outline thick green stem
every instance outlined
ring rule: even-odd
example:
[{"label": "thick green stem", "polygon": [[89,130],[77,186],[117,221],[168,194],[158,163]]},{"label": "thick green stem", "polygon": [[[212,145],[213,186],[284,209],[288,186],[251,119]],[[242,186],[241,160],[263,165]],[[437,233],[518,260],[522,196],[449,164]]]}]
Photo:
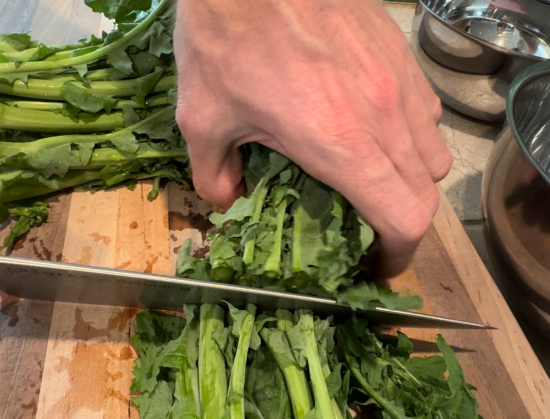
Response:
[{"label": "thick green stem", "polygon": [[335,419],[331,402],[331,398],[329,394],[319,356],[314,326],[313,315],[309,314],[303,314],[300,320],[301,327],[300,331],[303,335],[305,339],[305,351],[307,359],[309,373],[311,380],[315,401],[315,410],[317,419]]},{"label": "thick green stem", "polygon": [[[21,170],[4,174],[0,174],[0,202],[12,202],[44,195],[62,190],[86,184],[93,181],[103,181],[107,187],[132,179],[140,180],[159,177],[170,177],[171,173],[168,169],[161,169],[150,173],[144,173],[124,172],[119,174],[114,181],[110,180],[116,175],[113,173],[107,173],[100,170],[85,170],[70,171],[59,179],[56,187],[50,187],[36,180],[37,174],[33,171],[27,171]],[[3,177],[22,173],[28,177],[19,181],[16,185],[5,187],[3,184]]]},{"label": "thick green stem", "polygon": [[228,398],[227,407],[229,410],[229,415],[230,419],[245,419],[244,395],[246,368],[250,343],[254,328],[254,324],[256,309],[254,305],[249,304],[246,309],[248,314],[243,322],[241,329],[236,353],[231,371],[231,375],[229,385],[230,395],[235,396],[232,398]]},{"label": "thick green stem", "polygon": [[109,114],[102,114],[98,116],[85,115],[81,115],[77,122],[68,117],[53,112],[34,110],[21,109],[2,104],[0,104],[0,129],[9,129],[48,133],[78,133],[93,132],[110,131],[116,128],[124,128],[124,120],[122,114],[117,112]]},{"label": "thick green stem", "polygon": [[[30,109],[46,111],[55,111],[62,110],[67,108],[67,104],[63,102],[35,101],[17,100],[8,100],[3,102],[10,106],[22,109]],[[171,103],[170,99],[165,95],[157,95],[159,96],[152,97],[146,101],[145,106],[147,108],[166,105],[170,105]],[[122,109],[126,106],[135,109],[144,108],[133,100],[118,100],[113,108],[114,109]]]},{"label": "thick green stem", "polygon": [[[257,222],[261,219],[260,218],[264,204],[265,199],[267,195],[268,189],[266,186],[268,179],[267,177],[263,177],[260,181],[254,190],[252,197],[254,199],[255,203],[254,211],[252,217],[252,221]],[[247,265],[251,265],[254,260],[255,238],[251,237],[245,244],[244,252],[243,257],[243,262]]]},{"label": "thick green stem", "polygon": [[[107,81],[93,81],[85,85],[81,82],[76,81],[72,82],[71,77],[47,80],[35,79],[29,79],[26,84],[20,80],[15,80],[12,84],[0,83],[0,94],[37,99],[56,100],[64,100],[60,89],[65,82],[70,81],[76,86],[83,88],[98,96],[107,97],[129,97],[137,94],[142,82],[143,78],[138,78],[125,80]],[[158,93],[165,92],[176,85],[177,80],[176,76],[165,76],[159,80],[152,91],[152,93]]]},{"label": "thick green stem", "polygon": [[[334,398],[332,398],[331,401],[332,408],[335,418],[336,419],[345,419],[342,413],[338,404]],[[328,378],[331,373],[330,368],[327,363],[326,363],[322,365],[322,367],[323,373],[325,377],[325,379]]]},{"label": "thick green stem", "polygon": [[212,304],[203,304],[200,308],[200,329],[199,352],[199,373],[202,419],[220,419],[224,416],[227,393],[227,381],[225,360],[221,351],[217,343],[213,338],[213,333],[220,332],[224,329],[224,311],[220,306]]},{"label": "thick green stem", "polygon": [[186,350],[188,359],[191,364],[192,368],[184,370],[185,380],[187,384],[187,391],[192,393],[195,406],[195,415],[200,419],[201,417],[200,387],[199,378],[199,372],[197,362],[199,354],[199,338],[200,340],[199,320],[195,316],[189,323],[189,317],[187,317],[188,322],[186,327],[187,339],[187,346]]},{"label": "thick green stem", "polygon": [[22,109],[29,109],[47,111],[51,111],[62,110],[66,108],[66,104],[59,102],[49,102],[17,100],[7,100],[2,102],[9,106],[16,107]]},{"label": "thick green stem", "polygon": [[301,252],[301,246],[300,239],[301,241],[302,219],[304,211],[303,206],[298,203],[293,215],[293,224],[292,247],[292,267],[294,272],[298,273],[303,271]]},{"label": "thick green stem", "polygon": [[[151,148],[145,150],[141,150],[133,154],[124,152],[111,148],[100,148],[93,151],[91,158],[88,164],[81,166],[70,166],[71,170],[99,168],[109,165],[115,165],[129,162],[137,160],[153,160],[171,158],[181,158],[187,155],[184,149],[169,151],[158,151]],[[74,153],[78,153],[76,150]]]},{"label": "thick green stem", "polygon": [[276,209],[277,215],[277,229],[275,233],[274,243],[269,256],[265,263],[265,275],[270,278],[277,278],[280,273],[280,269],[282,245],[282,241],[285,217],[286,217],[286,209],[288,205],[288,198],[284,198],[279,204]]},{"label": "thick green stem", "polygon": [[[303,419],[306,415],[313,407],[313,405],[308,383],[304,370],[294,362],[289,360],[270,345],[270,340],[267,336],[271,333],[269,329],[263,329],[260,333],[262,337],[268,346],[282,370],[287,384],[295,419]],[[277,310],[277,329],[283,333],[282,338],[285,345],[288,345],[288,352],[291,353],[290,349],[290,345],[286,336],[284,333],[294,326],[292,315],[289,311],[283,310]]]},{"label": "thick green stem", "polygon": [[[95,70],[90,71],[86,73],[85,77],[87,81],[115,81],[127,78],[127,76],[119,71],[112,67],[108,67],[106,68],[102,68]],[[81,81],[80,76],[76,72],[68,74],[55,74],[45,77],[40,74],[33,76],[33,80],[54,80],[66,82],[67,81]]]},{"label": "thick green stem", "polygon": [[[43,59],[43,61],[57,61],[63,59],[71,58],[74,51],[75,50],[83,48],[83,44],[68,44],[64,45],[52,45],[51,47],[61,51],[59,51]],[[17,61],[22,62],[27,61],[38,49],[37,47],[33,47],[22,51],[12,52],[3,52],[2,54],[8,61],[13,62]]]},{"label": "thick green stem", "polygon": [[32,72],[37,72],[61,69],[78,65],[91,63],[95,62],[116,50],[120,48],[126,48],[134,38],[143,33],[144,29],[154,22],[158,16],[171,2],[171,0],[161,0],[156,8],[139,24],[119,39],[90,53],[75,57],[68,58],[56,61],[48,61],[26,62],[17,67],[14,63],[0,63],[0,76],[7,74],[18,74]]},{"label": "thick green stem", "polygon": [[[20,152],[28,154],[68,143],[73,144],[77,143],[82,144],[90,143],[97,144],[103,144],[119,136],[124,136],[129,132],[133,132],[146,125],[158,118],[162,118],[167,114],[171,114],[174,112],[173,108],[169,107],[157,112],[140,121],[135,124],[117,131],[104,134],[63,135],[48,137],[30,142],[26,143],[22,143],[0,142],[0,158],[4,158]],[[45,118],[43,114],[51,115],[49,112],[39,111],[25,111],[0,104],[0,127],[3,121],[3,117],[6,113],[11,118],[13,114],[30,113]],[[70,119],[63,117],[65,121]]]}]

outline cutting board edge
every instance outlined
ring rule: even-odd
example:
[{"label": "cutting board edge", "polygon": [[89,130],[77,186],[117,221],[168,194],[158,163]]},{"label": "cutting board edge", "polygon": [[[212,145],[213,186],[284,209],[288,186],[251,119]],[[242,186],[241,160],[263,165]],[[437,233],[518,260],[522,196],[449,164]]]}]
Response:
[{"label": "cutting board edge", "polygon": [[[489,332],[492,340],[525,405],[528,409],[532,418],[550,418],[550,379],[539,360],[493,278],[479,256],[442,188],[438,185],[440,196],[440,206],[433,220],[433,224],[480,317],[483,322],[498,329]],[[513,350],[504,350],[507,343]]]}]

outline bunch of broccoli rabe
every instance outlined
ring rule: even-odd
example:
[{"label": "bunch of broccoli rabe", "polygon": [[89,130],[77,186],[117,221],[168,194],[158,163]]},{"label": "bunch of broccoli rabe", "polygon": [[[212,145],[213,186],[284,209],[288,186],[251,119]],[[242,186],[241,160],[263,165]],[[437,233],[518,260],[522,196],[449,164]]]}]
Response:
[{"label": "bunch of broccoli rabe", "polygon": [[369,329],[367,321],[354,317],[335,325],[332,318],[319,318],[307,310],[289,311],[279,310],[273,315],[258,312],[252,304],[242,311],[229,304],[228,313],[219,305],[205,304],[199,307],[184,306],[186,319],[146,311],[138,314],[132,342],[138,354],[133,373],[132,391],[137,394],[133,399],[142,419],[164,418],[183,419],[336,419],[351,418],[350,407],[361,408],[361,417],[391,419],[419,418],[434,419],[479,419],[477,402],[472,393],[473,387],[466,382],[459,361],[451,348],[439,334],[435,339],[443,356],[411,357],[414,344],[401,332],[396,338],[379,338]]},{"label": "bunch of broccoli rabe", "polygon": [[178,275],[189,278],[208,279],[227,283],[336,298],[341,302],[357,308],[365,308],[373,304],[404,310],[422,307],[422,300],[417,296],[401,295],[379,287],[369,279],[362,260],[373,247],[375,236],[372,229],[340,194],[308,175],[286,157],[258,144],[249,144],[243,147],[244,159],[244,174],[249,193],[247,197],[239,198],[225,214],[213,213],[210,218],[216,228],[213,234],[209,255],[201,259],[193,258],[193,243],[188,239],[180,249],[177,271]]},{"label": "bunch of broccoli rabe", "polygon": [[20,219],[3,245],[9,247],[19,237],[46,219],[47,207],[36,200],[53,192],[75,187],[93,191],[121,184],[131,187],[140,179],[155,179],[154,187],[149,196],[151,200],[158,194],[161,178],[174,180],[190,188],[190,176],[186,146],[174,122],[174,102],[176,79],[171,27],[175,4],[170,0],[128,0],[124,2],[108,0],[85,0],[87,4],[116,23],[116,28],[109,33],[68,45],[45,45],[33,40],[25,33],[0,35],[0,224],[11,215]]}]

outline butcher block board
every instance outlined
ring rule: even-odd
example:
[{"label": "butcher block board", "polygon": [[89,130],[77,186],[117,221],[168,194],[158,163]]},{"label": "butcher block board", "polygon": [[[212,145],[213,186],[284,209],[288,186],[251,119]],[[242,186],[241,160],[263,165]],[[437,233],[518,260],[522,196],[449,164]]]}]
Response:
[{"label": "butcher block board", "polygon": [[[138,418],[129,391],[135,352],[129,343],[137,309],[27,300],[1,293],[0,300],[0,419],[55,419]],[[492,325],[499,330],[443,330],[443,335],[455,349],[462,364],[468,381],[478,388],[476,394],[483,418],[550,418],[550,382],[499,291],[480,260],[443,192],[440,208],[409,269],[389,284],[395,290],[409,290],[424,297],[424,312]],[[98,193],[76,192],[57,195],[49,199],[51,209],[49,221],[41,227],[33,230],[13,248],[13,256],[164,274],[174,274],[178,248],[186,238],[192,238],[197,254],[203,254],[209,249],[202,244],[210,224],[207,217],[210,212],[209,204],[174,183],[168,184],[155,201],[149,202],[146,196],[152,185],[144,181],[133,191],[123,188]],[[422,355],[431,355],[435,349],[434,338],[437,331],[432,329],[403,329],[415,342],[415,348]],[[7,234],[7,229],[2,229],[0,239]]]},{"label": "butcher block board", "polygon": [[[135,353],[129,342],[137,310],[132,308],[80,305],[67,303],[25,300],[0,292],[0,419],[113,419],[138,418],[129,390]],[[424,312],[489,324],[499,329],[488,331],[441,331],[457,352],[468,381],[475,385],[481,413],[485,419],[508,418],[550,418],[550,382],[509,308],[475,251],[446,197],[442,194],[440,209],[409,270],[389,284],[395,290],[409,289],[425,298]],[[170,183],[154,202],[148,202],[146,196],[152,185],[144,181],[133,191],[122,188],[94,194],[79,192],[60,194],[48,199],[51,209],[48,223],[34,230],[13,248],[12,256],[163,274],[174,274],[178,248],[186,238],[193,238],[198,256],[209,249],[202,244],[209,223],[207,217],[211,207],[192,193]],[[0,33],[30,31],[32,36],[48,43],[70,42],[113,27],[109,21],[90,12],[81,0],[0,0]],[[414,340],[416,352],[429,356],[435,349],[434,338],[436,330],[403,329]],[[8,234],[7,224],[0,227],[0,241]]]}]

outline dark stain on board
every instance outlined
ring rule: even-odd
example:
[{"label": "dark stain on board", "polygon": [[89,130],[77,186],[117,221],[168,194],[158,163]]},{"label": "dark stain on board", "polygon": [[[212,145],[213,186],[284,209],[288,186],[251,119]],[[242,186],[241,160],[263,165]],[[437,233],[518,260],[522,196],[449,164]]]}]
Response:
[{"label": "dark stain on board", "polygon": [[135,221],[133,221],[129,226],[129,228],[133,230],[138,228],[138,223]]},{"label": "dark stain on board", "polygon": [[446,291],[450,293],[453,293],[453,289],[450,287],[444,285],[440,283],[439,285]]},{"label": "dark stain on board", "polygon": [[89,235],[97,242],[103,242],[104,245],[107,246],[111,243],[112,239],[113,238],[103,235],[98,234],[100,233],[95,232]]},{"label": "dark stain on board", "polygon": [[163,254],[159,254],[159,255],[155,256],[150,259],[146,261],[146,267],[144,272],[147,273],[152,273],[154,265],[156,264],[159,258],[159,256]]},{"label": "dark stain on board", "polygon": [[193,208],[194,206],[193,202],[186,197],[184,197],[184,206],[189,208]]},{"label": "dark stain on board", "polygon": [[206,240],[206,235],[209,229],[210,229],[214,226],[207,217],[199,213],[195,213],[190,211],[188,215],[184,215],[180,212],[170,211],[165,216],[163,221],[165,226],[166,227],[173,231],[182,231],[186,229],[195,229],[201,232],[203,241]]},{"label": "dark stain on board", "polygon": [[49,250],[44,244],[43,240],[39,240],[39,247],[37,244],[38,240],[39,239],[35,237],[28,240],[32,244],[33,248],[33,253],[36,258],[42,260],[47,260],[51,261],[52,259],[52,251]]},{"label": "dark stain on board", "polygon": [[27,240],[27,235],[24,235],[24,236],[16,240],[12,248],[12,251],[17,251],[23,249],[24,245]]},{"label": "dark stain on board", "polygon": [[14,327],[18,323],[19,319],[18,314],[18,310],[19,306],[18,305],[20,298],[5,293],[0,290],[0,299],[1,297],[0,306],[0,313],[8,317],[8,327]]},{"label": "dark stain on board", "polygon": [[29,403],[24,404],[26,403],[21,404],[21,407],[26,410],[30,410],[32,411],[31,415],[34,416],[37,412],[37,404],[36,400],[32,399]]},{"label": "dark stain on board", "polygon": [[120,264],[121,265],[116,266],[116,269],[124,269],[131,265],[132,263],[131,261],[127,261]]},{"label": "dark stain on board", "polygon": [[74,314],[75,323],[73,329],[73,335],[75,339],[86,341],[93,338],[104,337],[108,336],[110,330],[115,330],[122,331],[128,327],[128,323],[133,316],[137,313],[137,309],[133,308],[126,308],[122,310],[108,321],[106,328],[96,328],[86,321],[83,317],[81,308],[77,307]]}]

